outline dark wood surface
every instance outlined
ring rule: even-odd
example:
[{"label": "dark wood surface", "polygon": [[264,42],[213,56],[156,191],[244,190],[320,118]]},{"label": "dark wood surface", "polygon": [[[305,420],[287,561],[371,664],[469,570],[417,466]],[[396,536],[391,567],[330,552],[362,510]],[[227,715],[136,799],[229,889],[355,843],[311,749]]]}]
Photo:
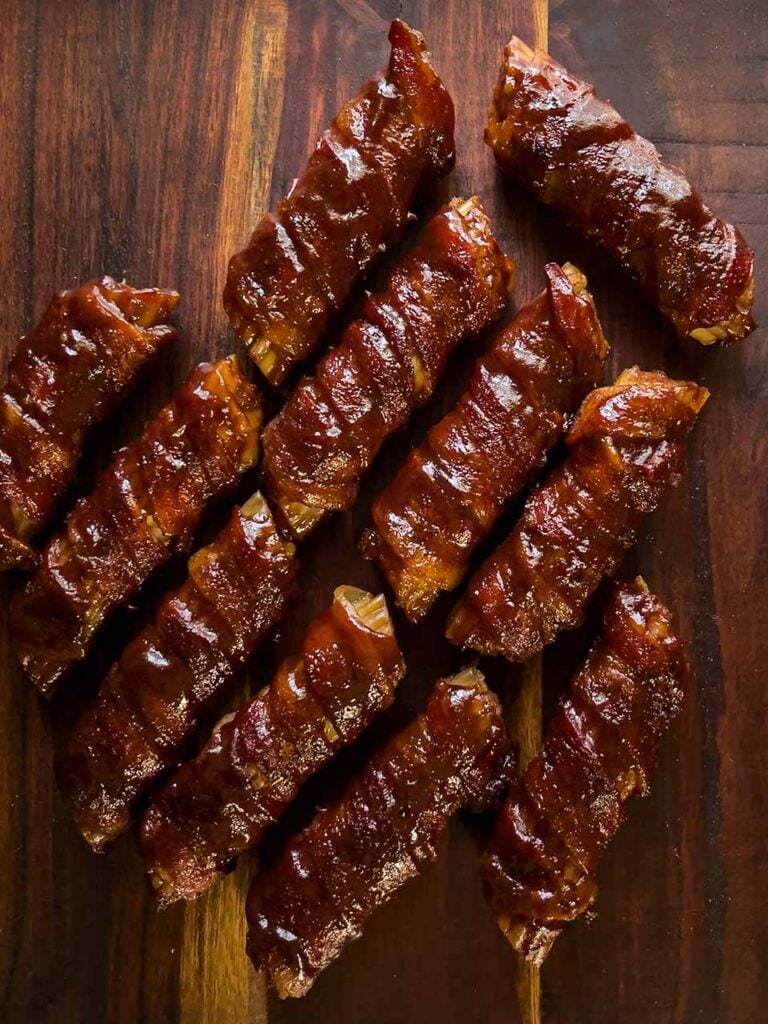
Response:
[{"label": "dark wood surface", "polygon": [[[79,485],[86,488],[111,449],[136,434],[144,416],[158,408],[194,361],[235,347],[219,301],[228,254],[243,242],[258,215],[284,193],[332,112],[386,59],[386,23],[399,12],[423,31],[458,105],[458,167],[426,209],[452,194],[478,192],[493,216],[499,237],[519,262],[518,303],[540,288],[544,259],[572,259],[588,273],[613,350],[612,371],[633,362],[701,380],[714,395],[692,440],[689,475],[654,516],[626,568],[641,571],[675,610],[690,646],[696,681],[680,725],[665,745],[653,794],[637,804],[603,864],[597,918],[570,928],[539,974],[520,969],[483,903],[476,868],[477,826],[454,822],[438,863],[386,907],[305,1000],[278,1005],[244,958],[243,902],[255,855],[197,905],[156,913],[130,837],[97,858],[76,835],[52,781],[54,720],[15,669],[5,617],[12,579],[0,579],[0,1020],[13,1024],[219,1024],[325,1022],[484,1024],[647,1024],[745,1024],[764,1019],[768,998],[768,775],[766,665],[768,661],[768,353],[764,330],[725,352],[677,346],[669,329],[609,262],[523,195],[500,184],[480,135],[503,44],[513,32],[541,44],[586,76],[699,185],[717,209],[740,225],[758,254],[758,320],[768,320],[762,284],[768,251],[768,167],[767,22],[763,0],[407,0],[242,0],[1,0],[0,53],[0,339],[5,356],[54,291],[103,272],[180,290],[183,336],[90,447]],[[341,582],[378,587],[377,574],[354,553],[372,494],[395,470],[406,449],[462,388],[474,352],[456,357],[434,404],[382,452],[356,509],[326,525],[304,550],[302,592],[276,640],[264,646],[240,692],[267,682],[277,658],[293,650],[305,624]],[[460,662],[440,637],[448,603],[443,602],[420,629],[396,621],[410,669],[396,709],[315,783],[261,853],[269,858],[286,830],[305,819],[314,800],[328,796],[374,741],[416,709],[434,679]],[[526,755],[535,750],[543,717],[589,641],[583,630],[522,671],[491,665]],[[113,625],[83,676],[86,690],[179,566],[149,587],[138,611]]]}]

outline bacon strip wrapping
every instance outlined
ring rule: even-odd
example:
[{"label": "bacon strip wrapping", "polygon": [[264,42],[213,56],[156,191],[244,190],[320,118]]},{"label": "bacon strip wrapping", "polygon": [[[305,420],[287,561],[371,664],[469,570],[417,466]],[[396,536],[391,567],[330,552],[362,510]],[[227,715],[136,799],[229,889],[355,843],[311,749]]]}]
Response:
[{"label": "bacon strip wrapping", "polygon": [[613,574],[625,550],[633,544],[643,517],[656,508],[666,488],[677,483],[685,467],[685,440],[708,396],[707,390],[689,382],[673,381],[660,372],[645,372],[633,367],[621,373],[612,386],[595,390],[586,398],[566,438],[568,456],[531,495],[512,534],[477,571],[449,621],[447,638],[487,654],[501,654],[513,661],[524,661],[550,643],[560,631],[580,625],[589,599],[603,578]]},{"label": "bacon strip wrapping", "polygon": [[388,33],[392,49],[388,68],[369,82],[335,117],[287,198],[258,225],[247,247],[231,259],[223,301],[231,322],[265,376],[272,384],[280,384],[293,364],[312,355],[332,313],[340,309],[355,284],[384,249],[401,238],[415,194],[448,172],[454,164],[454,110],[452,101],[434,68],[422,34],[395,20]]},{"label": "bacon strip wrapping", "polygon": [[657,745],[682,707],[688,674],[682,644],[673,631],[670,614],[639,579],[632,585],[616,586],[606,611],[603,637],[594,645],[583,668],[572,682],[570,696],[561,703],[549,727],[542,754],[530,762],[521,778],[514,781],[497,823],[496,833],[482,861],[485,892],[505,935],[514,948],[535,964],[541,964],[565,925],[590,909],[596,897],[595,873],[602,854],[624,819],[624,802],[634,794],[646,794]]},{"label": "bacon strip wrapping", "polygon": [[583,275],[573,266],[547,265],[547,288],[498,334],[489,351],[477,361],[469,386],[454,410],[431,429],[425,442],[414,449],[393,481],[377,497],[371,510],[375,528],[363,536],[363,552],[376,560],[389,581],[406,616],[414,623],[425,615],[441,591],[454,590],[466,573],[473,550],[488,534],[505,506],[527,485],[561,435],[566,421],[599,378],[608,349]]},{"label": "bacon strip wrapping", "polygon": [[237,671],[246,664],[262,637],[280,619],[298,569],[293,546],[282,541],[264,499],[258,493],[233,513],[230,521],[213,542],[191,556],[187,581],[163,599],[152,621],[125,649],[103,682],[96,699],[73,727],[58,763],[58,779],[82,836],[99,852],[128,825],[137,800],[164,772],[182,761],[200,715],[212,706]]},{"label": "bacon strip wrapping", "polygon": [[241,374],[233,356],[213,365],[204,363],[195,368],[173,400],[150,422],[141,436],[117,454],[101,476],[93,493],[78,502],[61,531],[48,543],[34,575],[13,601],[12,618],[19,662],[41,692],[48,696],[69,667],[85,656],[101,623],[120,605],[130,600],[150,574],[175,553],[189,548],[194,531],[212,499],[232,488],[240,476],[257,462],[262,415],[257,391]]},{"label": "bacon strip wrapping", "polygon": [[21,340],[9,364],[5,388],[0,394],[0,571],[12,568],[32,568],[36,556],[29,543],[48,523],[61,497],[72,483],[87,431],[116,407],[140,371],[160,346],[175,338],[175,328],[166,321],[180,299],[176,292],[152,289],[140,290],[105,277],[88,282],[76,289],[55,295],[35,328]]},{"label": "bacon strip wrapping", "polygon": [[257,843],[268,825],[276,821],[308,777],[333,758],[336,751],[356,738],[379,713],[393,702],[395,687],[404,675],[404,666],[384,599],[351,587],[339,587],[331,605],[310,624],[304,639],[302,656],[289,658],[281,665],[272,683],[218,726],[199,756],[178,768],[152,798],[141,828],[141,847],[150,878],[160,905],[200,895],[233,865],[236,857]]},{"label": "bacon strip wrapping", "polygon": [[360,480],[386,438],[404,424],[413,409],[429,400],[449,354],[463,338],[475,334],[501,315],[507,296],[513,265],[501,252],[491,232],[490,223],[477,199],[454,200],[427,225],[418,245],[392,273],[386,291],[365,300],[362,319],[347,328],[339,345],[322,359],[313,378],[306,378],[297,386],[279,415],[268,425],[264,435],[264,470],[266,491],[295,537],[302,538],[330,511],[348,509],[356,498]]},{"label": "bacon strip wrapping", "polygon": [[557,207],[582,233],[604,245],[638,280],[651,301],[670,319],[680,337],[690,335],[704,345],[744,338],[755,326],[750,313],[754,295],[753,254],[738,229],[713,214],[679,169],[663,161],[653,144],[636,133],[608,102],[597,99],[592,86],[574,77],[550,56],[513,37],[507,47],[490,111],[485,137],[503,171],[534,192],[538,198]]},{"label": "bacon strip wrapping", "polygon": [[272,867],[254,880],[247,902],[248,952],[256,968],[266,970],[280,997],[304,995],[319,973],[339,955],[347,942],[360,936],[364,924],[378,906],[390,899],[407,880],[417,874],[422,864],[436,858],[438,839],[452,814],[467,803],[487,803],[502,790],[510,767],[500,706],[478,671],[471,669],[436,684],[423,713],[381,749],[349,784],[339,802],[320,812],[308,828],[292,840]]}]

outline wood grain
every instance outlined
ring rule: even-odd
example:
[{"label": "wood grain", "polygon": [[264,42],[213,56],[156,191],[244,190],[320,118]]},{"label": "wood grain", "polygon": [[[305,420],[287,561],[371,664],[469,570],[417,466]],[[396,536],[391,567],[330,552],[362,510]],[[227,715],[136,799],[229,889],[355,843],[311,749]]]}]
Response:
[{"label": "wood grain", "polygon": [[[768,101],[764,64],[768,35],[763,0],[549,0],[153,0],[82,0],[63,9],[60,0],[4,0],[0,48],[0,348],[4,362],[16,337],[36,319],[52,291],[104,272],[179,289],[183,335],[89,448],[78,486],[86,489],[112,448],[134,435],[196,360],[234,348],[219,299],[228,255],[245,241],[258,216],[286,192],[321,130],[338,107],[386,58],[386,27],[398,13],[423,30],[457,105],[457,170],[423,205],[425,216],[449,195],[479,193],[506,249],[518,259],[518,304],[541,288],[543,261],[572,259],[588,274],[613,351],[612,370],[634,363],[700,379],[714,394],[692,443],[690,474],[654,517],[626,569],[640,569],[677,612],[692,649],[695,681],[682,724],[665,747],[654,793],[636,806],[603,865],[596,921],[578,923],[561,938],[541,974],[520,967],[484,906],[475,865],[485,823],[454,822],[438,863],[403,891],[302,1001],[279,1005],[244,958],[243,904],[256,855],[193,907],[154,911],[131,838],[98,859],[77,838],[52,782],[52,719],[15,669],[5,617],[12,579],[0,579],[0,841],[0,1020],[9,1024],[309,1024],[327,1022],[482,1024],[581,1024],[618,1019],[624,1024],[744,1024],[762,1019],[768,999],[768,927],[760,896],[768,889],[766,702],[768,493],[768,363],[764,331],[725,352],[678,346],[668,328],[608,260],[562,226],[557,216],[501,182],[480,136],[502,46],[513,32],[544,46],[588,78],[697,182],[715,206],[740,225],[757,252],[758,276],[767,260]],[[382,452],[354,510],[324,525],[303,551],[303,590],[275,640],[263,646],[238,694],[263,684],[340,582],[379,588],[377,573],[355,551],[374,491],[392,476],[407,449],[460,393],[481,342],[457,354],[433,402]],[[462,662],[441,638],[450,597],[419,628],[395,619],[409,667],[395,709],[313,782],[258,854],[264,859],[332,793],[372,746],[418,709],[433,680]],[[544,721],[589,641],[584,629],[521,670],[488,662],[488,674],[501,693],[524,760],[536,752]],[[177,565],[147,588],[137,613],[119,617],[82,674],[92,688],[115,650],[179,570]],[[758,320],[767,321],[768,308],[759,286]],[[380,281],[393,253],[373,277]]]},{"label": "wood grain", "polygon": [[[671,1022],[759,1020],[764,1013],[768,980],[758,968],[768,940],[765,918],[749,895],[766,887],[765,791],[758,781],[765,769],[766,702],[754,685],[754,672],[768,652],[768,615],[756,571],[768,554],[765,509],[768,473],[760,426],[768,410],[768,368],[762,331],[743,346],[716,352],[677,348],[665,323],[630,298],[632,290],[594,265],[601,282],[598,299],[614,349],[613,366],[635,362],[699,380],[712,391],[712,401],[693,440],[689,475],[653,518],[633,561],[677,612],[691,647],[694,682],[681,726],[666,746],[652,796],[636,806],[602,868],[597,920],[578,924],[559,942],[543,973],[546,1022],[598,1022],[609,1005],[625,1024],[652,1019]],[[757,267],[766,266],[765,183],[768,164],[768,94],[759,69],[767,38],[765,20],[749,4],[708,2],[657,6],[657,16],[649,19],[646,5],[619,4],[596,23],[594,5],[575,0],[551,4],[550,27],[551,50],[610,97],[638,130],[655,140],[668,158],[680,164],[722,214],[739,223],[756,252]],[[611,302],[602,290],[615,282],[623,301]],[[765,323],[766,300],[758,298],[757,320]]]}]

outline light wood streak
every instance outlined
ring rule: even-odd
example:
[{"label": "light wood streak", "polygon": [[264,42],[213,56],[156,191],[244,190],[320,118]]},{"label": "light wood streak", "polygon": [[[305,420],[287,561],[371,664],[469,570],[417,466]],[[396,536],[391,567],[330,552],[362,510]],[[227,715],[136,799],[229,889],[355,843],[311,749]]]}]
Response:
[{"label": "light wood streak", "polygon": [[546,50],[548,46],[549,18],[549,0],[534,0],[533,6],[534,26],[534,43],[535,47]]},{"label": "light wood streak", "polygon": [[216,243],[218,255],[214,295],[221,295],[229,257],[246,243],[254,227],[268,208],[274,161],[279,139],[284,91],[288,10],[284,0],[268,0],[257,5],[250,5],[239,57],[239,72],[236,77],[234,101],[226,135],[227,141],[223,179],[224,184]]},{"label": "light wood streak", "polygon": [[[243,245],[259,218],[268,207],[273,165],[279,137],[282,109],[288,11],[282,0],[272,0],[249,7],[235,74],[234,100],[226,133],[227,146],[223,166],[223,180],[227,185],[222,197],[218,223],[216,276],[211,296],[221,295],[229,255]],[[248,883],[248,862],[244,857],[235,874],[185,910],[180,965],[180,1024],[261,1024],[267,1020],[266,989],[262,979],[255,975],[245,954],[245,900]]]}]

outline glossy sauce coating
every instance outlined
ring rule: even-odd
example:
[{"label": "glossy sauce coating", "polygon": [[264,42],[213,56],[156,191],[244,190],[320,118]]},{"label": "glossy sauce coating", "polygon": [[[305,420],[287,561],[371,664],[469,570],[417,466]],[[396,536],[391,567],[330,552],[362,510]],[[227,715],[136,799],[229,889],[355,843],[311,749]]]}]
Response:
[{"label": "glossy sauce coating", "polygon": [[651,142],[637,135],[609,103],[596,99],[592,86],[572,76],[546,53],[535,51],[514,37],[507,47],[485,134],[501,168],[547,203],[555,205],[583,233],[604,245],[639,281],[651,301],[671,320],[679,336],[691,335],[703,344],[741,339],[755,327],[750,314],[753,298],[753,254],[737,228],[713,215],[679,169],[664,162]]},{"label": "glossy sauce coating", "polygon": [[363,539],[364,554],[375,559],[393,587],[399,605],[412,622],[423,618],[440,592],[454,590],[465,574],[473,551],[490,530],[506,504],[524,488],[560,436],[567,419],[599,379],[608,349],[583,275],[572,266],[547,265],[547,289],[500,331],[488,352],[477,361],[468,389],[453,410],[429,431],[426,441],[412,451],[398,474],[373,502],[372,515],[375,526]]},{"label": "glossy sauce coating", "polygon": [[205,891],[232,865],[237,856],[257,843],[267,826],[278,819],[303,782],[362,732],[380,711],[392,704],[395,688],[405,670],[384,599],[350,587],[339,587],[330,606],[310,624],[304,638],[302,654],[284,661],[271,684],[218,725],[200,755],[179,767],[153,796],[141,828],[142,853],[158,900],[163,905],[181,898],[190,899]]},{"label": "glossy sauce coating", "polygon": [[177,331],[166,321],[180,299],[176,292],[151,289],[139,290],[105,276],[53,297],[36,328],[21,339],[9,364],[5,386],[0,395],[0,570],[31,567],[36,556],[28,543],[47,525],[61,497],[72,482],[87,430],[113,410],[157,348],[174,338]]},{"label": "glossy sauce coating", "polygon": [[566,923],[589,910],[596,897],[595,873],[604,850],[623,822],[625,802],[632,794],[646,794],[658,743],[681,709],[687,672],[681,641],[674,633],[669,612],[639,579],[632,585],[616,585],[606,611],[603,632],[550,723],[541,755],[530,762],[521,778],[514,781],[498,820],[495,835],[482,861],[486,895],[509,942],[529,960],[540,965]]},{"label": "glossy sauce coating", "polygon": [[247,247],[231,259],[223,301],[231,322],[270,383],[279,384],[294,363],[312,356],[330,315],[343,305],[352,287],[382,251],[402,236],[415,194],[451,169],[454,162],[454,112],[452,100],[436,73],[422,35],[396,20],[388,33],[392,49],[388,68],[369,82],[336,116],[286,199],[258,225]]},{"label": "glossy sauce coating", "polygon": [[246,664],[263,636],[280,619],[298,569],[292,546],[281,541],[265,501],[257,494],[233,513],[229,522],[212,543],[191,556],[187,581],[163,599],[152,622],[128,645],[103,682],[97,697],[74,726],[58,764],[59,781],[80,832],[95,850],[101,850],[128,825],[136,800],[165,771],[182,761],[200,714],[213,704],[237,671]]},{"label": "glossy sauce coating", "polygon": [[501,654],[513,661],[523,661],[551,642],[561,630],[575,627],[582,621],[587,602],[602,579],[615,571],[625,550],[633,544],[643,517],[656,508],[666,488],[677,483],[685,466],[685,441],[709,392],[690,382],[674,381],[659,372],[646,372],[633,368],[622,372],[611,387],[597,389],[587,396],[567,436],[568,456],[530,497],[512,534],[478,570],[450,619],[447,634],[450,640],[488,654]]},{"label": "glossy sauce coating", "polygon": [[319,973],[340,954],[345,944],[359,936],[367,919],[428,861],[436,859],[439,837],[452,814],[467,803],[486,803],[503,790],[510,767],[500,705],[476,670],[468,670],[437,683],[423,713],[385,745],[348,785],[340,800],[318,814],[309,827],[291,841],[274,865],[255,879],[247,900],[248,952],[256,969],[265,969],[280,997],[304,995]]},{"label": "glossy sauce coating", "polygon": [[29,678],[47,695],[71,665],[84,657],[99,626],[115,608],[131,599],[148,576],[172,555],[189,547],[196,527],[211,501],[233,487],[242,473],[257,461],[262,417],[258,393],[239,372],[234,356],[213,365],[204,363],[195,368],[172,401],[149,423],[140,437],[118,453],[98,479],[94,492],[77,503],[63,527],[46,546],[35,574],[12,603],[12,618],[18,657]]},{"label": "glossy sauce coating", "polygon": [[360,480],[386,438],[405,423],[413,409],[429,400],[448,356],[461,340],[480,331],[501,314],[507,297],[513,265],[503,255],[491,233],[490,223],[477,199],[455,200],[428,223],[415,249],[395,269],[384,292],[366,298],[362,318],[347,328],[340,343],[319,362],[316,376],[302,380],[264,434],[265,489],[296,538],[305,536],[328,512],[350,508],[357,494]]}]

